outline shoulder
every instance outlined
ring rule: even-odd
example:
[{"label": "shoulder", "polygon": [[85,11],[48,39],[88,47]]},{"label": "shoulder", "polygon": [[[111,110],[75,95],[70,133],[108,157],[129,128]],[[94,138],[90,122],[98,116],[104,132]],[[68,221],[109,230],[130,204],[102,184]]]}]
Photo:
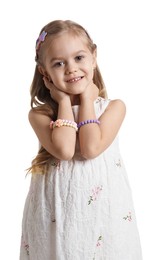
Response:
[{"label": "shoulder", "polygon": [[111,120],[123,121],[124,117],[125,119],[126,110],[126,106],[124,102],[120,99],[117,99],[113,100],[109,100],[109,103],[104,112],[104,117],[105,115],[110,117],[111,118],[113,119]]},{"label": "shoulder", "polygon": [[34,109],[30,109],[29,114],[28,112],[28,117],[30,122],[42,116],[43,115],[39,113]]},{"label": "shoulder", "polygon": [[114,99],[116,100],[110,100],[109,104],[107,108],[108,109],[112,110],[116,110],[120,112],[120,111],[125,114],[126,112],[126,106],[123,100],[119,99]]},{"label": "shoulder", "polygon": [[116,100],[110,100],[109,105],[109,107],[114,107],[120,109],[124,111],[126,111],[126,106],[123,100],[119,99],[114,99]]},{"label": "shoulder", "polygon": [[48,118],[52,118],[53,114],[53,111],[51,107],[47,104],[42,104],[42,105],[31,108],[28,114],[28,116],[31,121],[32,118],[32,120],[36,118],[44,117]]},{"label": "shoulder", "polygon": [[28,117],[29,121],[32,126],[36,126],[36,127],[41,125],[42,124],[48,124],[50,121],[51,120],[49,116],[47,115],[46,115],[40,111],[38,111],[35,109],[30,109],[29,114],[28,112]]}]

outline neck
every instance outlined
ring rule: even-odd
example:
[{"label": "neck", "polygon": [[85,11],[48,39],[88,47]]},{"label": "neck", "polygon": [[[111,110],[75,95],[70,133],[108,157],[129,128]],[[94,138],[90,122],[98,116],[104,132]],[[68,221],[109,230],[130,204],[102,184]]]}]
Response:
[{"label": "neck", "polygon": [[74,105],[80,105],[80,100],[79,95],[72,95],[71,98],[71,104]]}]

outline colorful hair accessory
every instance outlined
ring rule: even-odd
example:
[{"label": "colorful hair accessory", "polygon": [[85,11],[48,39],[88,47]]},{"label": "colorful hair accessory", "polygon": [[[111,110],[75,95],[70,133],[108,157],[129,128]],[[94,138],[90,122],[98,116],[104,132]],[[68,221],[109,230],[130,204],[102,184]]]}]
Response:
[{"label": "colorful hair accessory", "polygon": [[61,119],[57,119],[55,122],[53,121],[50,122],[50,128],[53,129],[56,127],[66,126],[74,128],[76,131],[78,130],[77,123],[73,121],[69,120]]},{"label": "colorful hair accessory", "polygon": [[91,119],[83,121],[82,121],[77,125],[78,129],[82,126],[88,124],[93,123],[100,124],[100,121],[97,119]]},{"label": "colorful hair accessory", "polygon": [[36,51],[38,51],[40,47],[40,45],[43,41],[44,43],[45,38],[47,34],[47,32],[43,31],[39,36],[39,37],[36,42]]}]

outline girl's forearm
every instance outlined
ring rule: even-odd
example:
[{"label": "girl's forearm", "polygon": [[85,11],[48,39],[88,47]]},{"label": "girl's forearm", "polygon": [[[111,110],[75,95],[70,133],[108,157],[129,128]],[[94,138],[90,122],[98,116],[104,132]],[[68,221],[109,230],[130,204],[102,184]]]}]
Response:
[{"label": "girl's forearm", "polygon": [[[98,154],[98,147],[100,144],[101,135],[101,131],[98,123],[89,123],[88,124],[84,124],[84,125],[80,127],[79,132],[79,138],[81,154],[86,158],[88,159],[93,158]],[[96,120],[96,117],[94,108],[94,104],[93,100],[86,100],[82,102],[81,102],[79,114],[79,122],[83,122],[87,120],[94,119]]]},{"label": "girl's forearm", "polygon": [[[54,143],[55,148],[56,148],[59,155],[60,159],[68,160],[72,158],[74,154],[75,150],[76,136],[76,129],[70,126],[63,126],[65,125],[58,127],[54,127],[54,129],[52,131],[51,140],[52,138],[52,143]],[[70,99],[65,99],[60,102],[59,101],[58,114],[57,119],[69,120],[73,122],[74,121],[74,117],[71,105]]]}]

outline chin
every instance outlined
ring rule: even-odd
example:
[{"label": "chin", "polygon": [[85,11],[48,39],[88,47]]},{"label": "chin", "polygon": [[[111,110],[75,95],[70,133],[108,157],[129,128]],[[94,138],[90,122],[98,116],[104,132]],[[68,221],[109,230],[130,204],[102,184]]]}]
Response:
[{"label": "chin", "polygon": [[84,92],[86,88],[85,87],[83,88],[77,89],[76,93],[73,94],[78,95],[79,95],[83,93],[84,93]]}]

